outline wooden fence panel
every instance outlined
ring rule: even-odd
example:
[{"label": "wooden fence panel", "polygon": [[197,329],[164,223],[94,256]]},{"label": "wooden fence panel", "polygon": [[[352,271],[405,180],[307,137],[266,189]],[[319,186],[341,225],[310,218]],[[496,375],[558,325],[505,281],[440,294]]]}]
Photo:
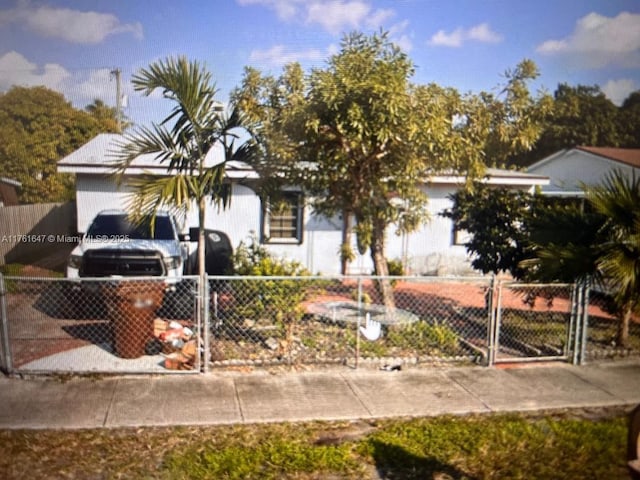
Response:
[{"label": "wooden fence panel", "polygon": [[67,252],[75,245],[74,237],[76,226],[76,211],[74,202],[65,203],[50,203],[0,207],[0,265],[11,263],[31,263],[43,257],[52,255],[58,252]]}]

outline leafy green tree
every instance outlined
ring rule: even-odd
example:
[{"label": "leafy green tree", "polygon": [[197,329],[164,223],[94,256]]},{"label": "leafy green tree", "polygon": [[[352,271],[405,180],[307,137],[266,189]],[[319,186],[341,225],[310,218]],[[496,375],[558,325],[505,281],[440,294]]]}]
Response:
[{"label": "leafy green tree", "polygon": [[465,116],[468,120],[466,127],[471,127],[475,134],[471,136],[471,140],[480,144],[487,165],[503,167],[511,157],[530,152],[544,131],[545,121],[552,111],[553,101],[550,95],[543,91],[534,96],[530,93],[528,84],[539,76],[539,71],[535,63],[529,59],[524,59],[513,69],[507,70],[504,74],[506,82],[497,95],[484,92],[468,97]]},{"label": "leafy green tree", "polygon": [[[198,271],[201,278],[205,275],[204,248],[204,230],[207,202],[211,201],[221,206],[227,206],[231,187],[225,181],[225,167],[230,160],[248,161],[253,153],[253,142],[249,139],[237,143],[244,126],[242,115],[235,109],[226,116],[216,98],[217,91],[211,75],[200,63],[179,57],[154,62],[148,68],[140,70],[132,79],[134,89],[148,96],[158,89],[162,92],[162,96],[175,104],[171,112],[160,124],[154,124],[150,127],[138,127],[127,133],[114,154],[121,180],[126,169],[134,159],[143,154],[150,154],[167,167],[167,176],[145,175],[128,182],[133,189],[131,210],[135,217],[154,219],[159,209],[166,208],[183,212],[195,203],[198,213],[200,231],[198,239]],[[215,165],[208,165],[206,161],[207,155],[216,148],[222,148],[223,160]]]},{"label": "leafy green tree", "polygon": [[92,103],[86,106],[85,109],[89,114],[100,122],[104,127],[105,131],[113,133],[121,133],[119,132],[131,126],[131,123],[125,118],[121,118],[121,127],[118,126],[118,113],[116,108],[108,106],[101,99],[95,99]]},{"label": "leafy green tree", "polygon": [[620,108],[620,123],[624,138],[622,146],[629,148],[640,148],[640,90],[631,93],[625,100]]},{"label": "leafy green tree", "polygon": [[512,190],[504,188],[493,188],[477,182],[472,189],[460,190],[451,196],[454,205],[441,214],[452,219],[456,228],[468,232],[471,236],[465,244],[467,251],[473,255],[472,266],[484,273],[492,273],[509,272],[514,278],[519,278],[524,274],[519,265],[526,258],[526,232],[522,227],[529,215],[532,196],[526,192]]},{"label": "leafy green tree", "polygon": [[563,83],[558,85],[554,95],[552,107],[546,111],[542,120],[544,124],[540,137],[531,152],[523,152],[511,156],[509,163],[516,166],[526,166],[559,150],[579,146],[622,147],[625,138],[620,122],[619,109],[605,95],[598,86],[587,86],[583,85],[573,86]]},{"label": "leafy green tree", "polygon": [[21,182],[20,201],[24,203],[54,202],[68,200],[74,198],[74,181],[72,175],[57,173],[57,161],[75,150],[99,133],[110,130],[108,125],[88,113],[74,108],[61,94],[43,87],[12,87],[9,91],[0,94],[0,164],[3,170],[3,176],[11,177]]},{"label": "leafy green tree", "polygon": [[[415,85],[410,82],[415,69],[409,57],[389,41],[384,33],[370,36],[354,33],[343,38],[340,52],[329,58],[326,68],[313,70],[307,77],[297,64],[286,66],[282,77],[263,76],[255,69],[246,69],[242,84],[233,95],[234,100],[259,128],[259,138],[264,149],[265,171],[278,173],[285,183],[302,185],[312,200],[315,211],[327,215],[341,214],[344,222],[341,255],[344,261],[352,256],[349,218],[354,217],[356,221],[354,228],[360,253],[370,252],[376,275],[388,276],[385,254],[385,238],[389,225],[396,224],[399,231],[411,232],[426,219],[426,196],[420,186],[429,175],[444,171],[464,172],[475,177],[483,172],[489,143],[504,152],[530,145],[538,133],[535,128],[525,128],[535,103],[528,95],[525,82],[538,72],[532,62],[523,62],[510,76],[504,91],[507,101],[488,95],[483,97],[461,96],[453,89],[430,85]],[[382,281],[380,287],[385,305],[393,306],[393,297],[389,282]],[[279,175],[262,175],[273,179]]]}]

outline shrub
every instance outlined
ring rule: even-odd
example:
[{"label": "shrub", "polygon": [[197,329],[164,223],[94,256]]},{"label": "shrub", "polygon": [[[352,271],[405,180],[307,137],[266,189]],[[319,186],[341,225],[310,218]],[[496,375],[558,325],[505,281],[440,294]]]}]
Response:
[{"label": "shrub", "polygon": [[[263,279],[246,279],[234,283],[235,304],[233,308],[233,316],[239,320],[265,321],[276,324],[285,340],[286,345],[290,346],[295,326],[302,318],[304,311],[301,304],[306,297],[309,289],[310,281],[299,278],[309,276],[309,272],[298,262],[275,257],[253,239],[252,243],[248,245],[241,243],[232,257],[233,264],[236,275],[266,277]],[[293,277],[289,280],[280,278],[275,279],[270,277]]]},{"label": "shrub", "polygon": [[424,321],[419,321],[408,325],[395,327],[390,329],[388,335],[388,342],[395,346],[425,351],[431,348],[436,348],[447,351],[455,350],[458,345],[458,337],[454,331],[446,325],[442,324],[431,324]]}]

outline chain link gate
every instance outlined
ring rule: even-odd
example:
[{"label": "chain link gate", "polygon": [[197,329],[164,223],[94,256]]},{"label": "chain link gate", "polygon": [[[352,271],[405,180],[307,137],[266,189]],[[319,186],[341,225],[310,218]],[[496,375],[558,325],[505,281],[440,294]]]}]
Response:
[{"label": "chain link gate", "polygon": [[584,322],[583,304],[584,290],[577,285],[567,284],[519,284],[507,282],[498,282],[493,292],[493,314],[491,318],[490,356],[489,364],[516,362],[528,362],[558,360],[579,363],[582,357],[581,350],[582,343],[581,332]]}]

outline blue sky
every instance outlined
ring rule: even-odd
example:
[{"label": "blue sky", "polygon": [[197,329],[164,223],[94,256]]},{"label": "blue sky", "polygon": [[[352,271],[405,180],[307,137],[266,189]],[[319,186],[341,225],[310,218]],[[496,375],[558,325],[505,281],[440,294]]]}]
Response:
[{"label": "blue sky", "polygon": [[227,102],[229,91],[241,81],[243,67],[249,65],[276,75],[288,61],[300,61],[305,68],[324,65],[329,55],[337,51],[343,33],[355,30],[371,32],[383,29],[409,54],[417,68],[413,82],[455,87],[462,92],[493,89],[504,80],[503,73],[526,57],[534,60],[542,73],[534,87],[553,91],[559,83],[598,85],[617,104],[631,91],[640,89],[640,1],[634,0],[244,0],[192,1],[160,0],[146,1],[106,0],[4,0],[0,2],[0,91],[5,91],[12,85],[44,85],[61,92],[79,108],[99,97],[112,106],[115,102],[115,83],[108,72],[117,67],[122,70],[128,102],[125,114],[137,123],[160,121],[169,107],[161,98],[142,98],[127,83],[133,73],[153,61],[180,54],[205,62],[216,78],[221,101]]}]

